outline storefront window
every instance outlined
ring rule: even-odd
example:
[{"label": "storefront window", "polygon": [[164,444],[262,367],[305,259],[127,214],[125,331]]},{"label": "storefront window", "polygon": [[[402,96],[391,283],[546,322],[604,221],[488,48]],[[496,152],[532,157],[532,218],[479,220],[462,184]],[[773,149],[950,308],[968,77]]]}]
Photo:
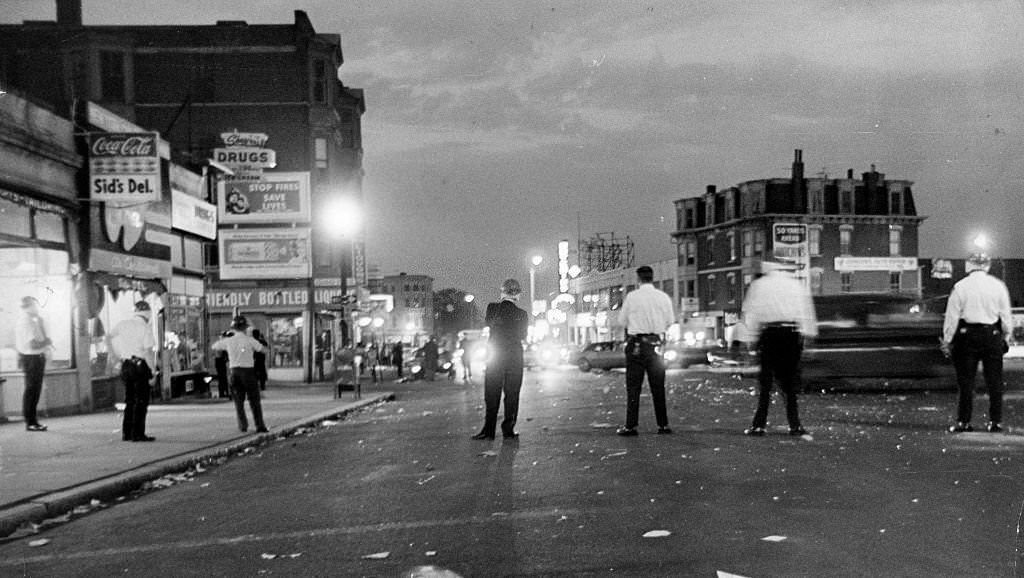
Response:
[{"label": "storefront window", "polygon": [[268,339],[270,346],[270,353],[268,357],[268,368],[303,367],[302,330],[302,317],[288,316],[270,316],[269,320],[270,332]]},{"label": "storefront window", "polygon": [[9,247],[0,249],[0,372],[18,371],[18,358],[15,346],[15,328],[21,312],[20,304],[23,297],[32,296],[38,300],[40,313],[44,321],[47,335],[54,342],[47,354],[47,370],[73,368],[72,318],[73,288],[68,274],[69,261],[67,252],[31,247]]},{"label": "storefront window", "polygon": [[144,294],[139,290],[119,290],[113,291],[106,285],[95,284],[92,288],[95,298],[98,299],[96,316],[89,319],[88,326],[90,338],[90,354],[91,374],[93,378],[110,377],[118,375],[120,361],[110,346],[109,332],[121,322],[135,315],[134,304],[140,300],[147,301],[154,313],[150,322],[154,335],[154,340],[158,342],[154,322],[157,318],[156,313],[164,309],[163,301],[153,292]]},{"label": "storefront window", "polygon": [[181,295],[170,295],[165,317],[166,323],[165,328],[164,347],[168,350],[169,368],[172,375],[176,373],[201,370],[204,366],[204,352],[201,345],[205,342],[202,336],[202,313],[201,298]]}]

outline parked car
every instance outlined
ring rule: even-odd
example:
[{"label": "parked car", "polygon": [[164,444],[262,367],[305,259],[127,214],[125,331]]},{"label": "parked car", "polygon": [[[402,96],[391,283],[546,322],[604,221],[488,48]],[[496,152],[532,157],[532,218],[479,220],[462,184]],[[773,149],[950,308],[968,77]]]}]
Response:
[{"label": "parked car", "polygon": [[944,312],[944,302],[929,303],[910,296],[895,294],[843,294],[814,296],[819,335],[809,341],[805,349],[803,374],[810,377],[930,377],[948,375],[952,370],[950,362],[944,358],[939,348]]},{"label": "parked car", "polygon": [[524,347],[524,366],[527,368],[544,368],[555,367],[568,361],[568,348],[561,344],[551,341],[542,341],[538,343],[532,343]]},{"label": "parked car", "polygon": [[712,348],[683,341],[675,341],[677,342],[668,343],[663,346],[663,357],[668,368],[686,368],[696,365],[706,365],[711,364],[713,358],[708,355],[712,352]]},{"label": "parked car", "polygon": [[587,372],[593,369],[607,369],[625,367],[626,363],[624,341],[601,341],[588,344],[584,349],[574,355],[572,361],[581,371]]}]

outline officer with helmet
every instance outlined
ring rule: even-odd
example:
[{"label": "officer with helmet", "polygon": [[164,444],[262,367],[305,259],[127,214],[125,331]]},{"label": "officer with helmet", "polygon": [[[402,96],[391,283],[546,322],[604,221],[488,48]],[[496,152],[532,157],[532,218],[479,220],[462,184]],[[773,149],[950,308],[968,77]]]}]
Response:
[{"label": "officer with helmet", "polygon": [[941,347],[944,354],[952,359],[955,368],[959,395],[957,421],[948,431],[955,433],[974,431],[971,423],[975,377],[979,360],[983,367],[983,374],[989,397],[989,421],[987,427],[989,432],[1002,432],[1003,356],[1008,350],[1012,329],[1011,304],[1008,289],[1004,282],[988,273],[991,263],[986,253],[971,254],[966,263],[967,276],[955,284],[949,297],[945,314]]},{"label": "officer with helmet", "polygon": [[254,353],[265,351],[264,345],[247,333],[248,323],[244,316],[239,315],[234,317],[231,326],[234,331],[232,334],[217,341],[212,346],[213,351],[227,351],[229,371],[229,380],[236,409],[238,427],[241,432],[248,431],[248,422],[243,402],[248,398],[257,433],[268,432],[263,419],[259,386],[256,375]]}]

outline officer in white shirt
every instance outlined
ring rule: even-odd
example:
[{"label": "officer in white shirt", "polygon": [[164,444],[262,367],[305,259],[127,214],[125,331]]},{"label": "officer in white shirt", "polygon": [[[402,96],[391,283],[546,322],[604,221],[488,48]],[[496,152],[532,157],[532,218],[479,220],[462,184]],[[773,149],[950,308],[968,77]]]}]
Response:
[{"label": "officer in white shirt", "polygon": [[266,351],[264,346],[257,340],[246,333],[248,322],[244,316],[234,316],[231,327],[234,330],[232,334],[217,341],[212,346],[213,351],[227,351],[231,389],[236,411],[238,428],[242,432],[248,431],[248,423],[244,404],[247,397],[257,432],[262,433],[268,431],[264,423],[261,404],[260,390],[256,374],[254,353]]},{"label": "officer in white shirt", "polygon": [[626,423],[615,432],[621,436],[636,436],[639,416],[639,400],[645,374],[651,393],[659,434],[671,434],[668,424],[665,388],[665,364],[661,352],[661,346],[666,332],[675,321],[672,300],[667,294],[653,286],[653,269],[648,266],[641,266],[636,270],[639,287],[626,295],[619,313],[619,318],[625,327],[626,343],[626,378],[627,400]]},{"label": "officer in white shirt", "polygon": [[989,396],[989,421],[987,425],[988,432],[1002,432],[1003,356],[1008,349],[1012,330],[1011,304],[1008,289],[1004,282],[988,273],[992,261],[984,254],[972,254],[966,262],[967,276],[956,283],[948,299],[943,328],[942,351],[952,358],[956,372],[959,397],[957,423],[949,428],[951,433],[972,432],[973,389],[979,360],[983,367],[983,373]]},{"label": "officer in white shirt", "polygon": [[800,363],[804,338],[817,336],[816,316],[808,287],[791,273],[793,265],[764,261],[761,268],[764,275],[751,283],[742,307],[746,331],[745,340],[756,345],[760,364],[758,405],[750,428],[744,431],[745,435],[758,436],[765,435],[772,388],[776,379],[785,398],[789,435],[799,436],[807,433],[800,423],[797,396],[801,388]]},{"label": "officer in white shirt", "polygon": [[150,365],[154,363],[156,343],[150,323],[151,307],[146,301],[141,300],[135,303],[133,316],[117,324],[107,335],[112,349],[121,360],[121,377],[125,387],[125,408],[122,423],[122,437],[123,441],[142,442],[153,442],[155,438],[146,434],[146,418],[150,401],[150,382],[154,375]]}]

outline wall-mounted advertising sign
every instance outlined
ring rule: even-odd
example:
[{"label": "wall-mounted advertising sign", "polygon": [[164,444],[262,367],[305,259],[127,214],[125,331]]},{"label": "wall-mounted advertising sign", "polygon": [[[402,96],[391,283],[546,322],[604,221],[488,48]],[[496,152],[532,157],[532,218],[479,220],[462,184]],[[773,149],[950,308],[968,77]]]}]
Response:
[{"label": "wall-mounted advertising sign", "polygon": [[252,181],[248,180],[226,179],[218,182],[218,209],[219,221],[223,224],[246,223],[304,222],[310,221],[310,178],[308,172],[292,172],[290,173],[266,173],[258,180]]},{"label": "wall-mounted advertising sign", "polygon": [[226,279],[307,278],[311,276],[311,244],[309,228],[261,228],[257,229],[220,229],[218,240],[220,259],[220,278]]},{"label": "wall-mounted advertising sign", "polygon": [[214,205],[172,188],[172,226],[176,229],[187,231],[211,239],[216,239],[217,211]]},{"label": "wall-mounted advertising sign", "polygon": [[131,204],[160,200],[162,187],[157,132],[138,133],[88,133],[89,155],[89,198],[94,201],[113,202]]},{"label": "wall-mounted advertising sign", "polygon": [[849,272],[856,271],[886,271],[890,272],[911,271],[915,271],[918,267],[918,260],[913,257],[835,257],[834,262],[835,271]]}]

